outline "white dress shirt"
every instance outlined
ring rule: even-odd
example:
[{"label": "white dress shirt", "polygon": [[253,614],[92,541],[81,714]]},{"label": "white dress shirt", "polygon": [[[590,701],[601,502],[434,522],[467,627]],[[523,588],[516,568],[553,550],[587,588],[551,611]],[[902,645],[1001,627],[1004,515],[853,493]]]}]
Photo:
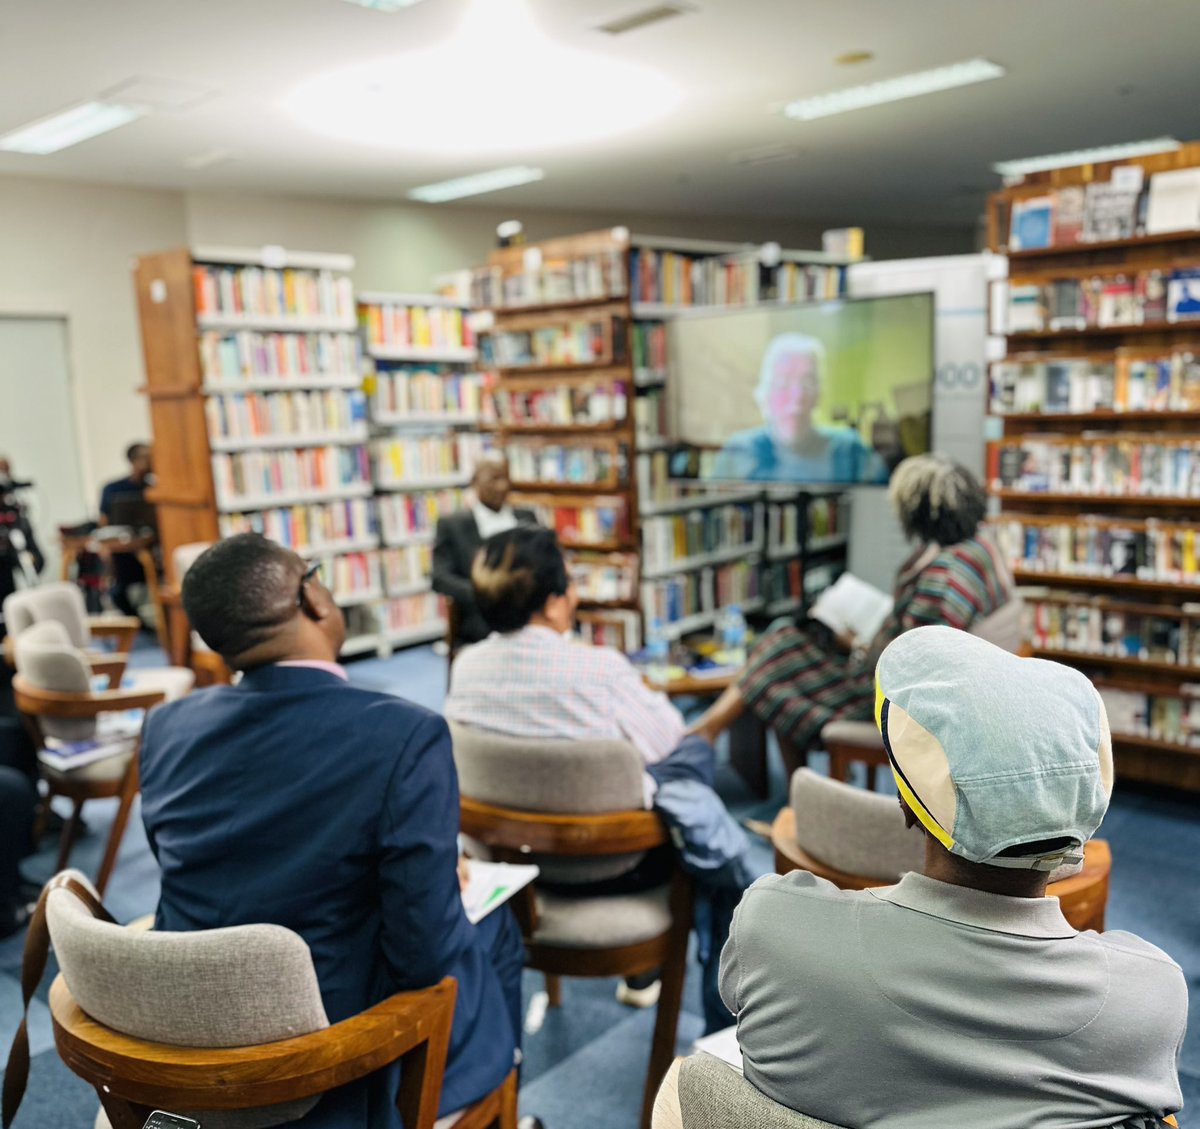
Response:
[{"label": "white dress shirt", "polygon": [[499,510],[493,510],[476,500],[472,506],[472,511],[481,539],[486,541],[490,536],[515,528],[518,522],[512,507],[506,504]]}]

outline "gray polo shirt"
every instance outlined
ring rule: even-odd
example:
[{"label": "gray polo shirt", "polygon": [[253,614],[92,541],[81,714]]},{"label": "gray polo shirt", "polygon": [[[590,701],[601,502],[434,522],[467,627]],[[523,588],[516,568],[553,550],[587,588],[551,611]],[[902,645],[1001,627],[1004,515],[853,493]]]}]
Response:
[{"label": "gray polo shirt", "polygon": [[721,958],[721,997],[737,1017],[746,1077],[766,1095],[798,1111],[853,1129],[925,1129],[950,1125],[984,1129],[1101,1129],[1136,1114],[1165,1114],[1182,1106],[1176,1062],[1186,1027],[1187,989],[1180,967],[1156,947],[1127,932],[1078,933],[1065,921],[1056,898],[1011,898],[959,887],[910,872],[895,887],[846,892],[804,871],[759,879],[742,899]]}]

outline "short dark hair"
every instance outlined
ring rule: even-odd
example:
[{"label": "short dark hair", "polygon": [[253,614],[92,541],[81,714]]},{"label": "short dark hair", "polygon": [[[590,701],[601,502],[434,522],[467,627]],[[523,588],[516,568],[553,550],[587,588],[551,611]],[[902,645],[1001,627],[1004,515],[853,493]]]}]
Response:
[{"label": "short dark hair", "polygon": [[479,611],[491,630],[507,633],[524,628],[552,595],[562,595],[567,592],[570,582],[565,562],[553,531],[539,526],[522,525],[490,537],[481,548],[474,561],[471,578]]},{"label": "short dark hair", "polygon": [[256,533],[244,533],[216,543],[199,556],[184,576],[181,591],[183,605],[191,624],[209,648],[231,661],[266,641],[295,615],[299,588],[295,554]]},{"label": "short dark hair", "polygon": [[962,465],[940,454],[924,454],[905,459],[894,471],[889,488],[889,494],[905,535],[921,542],[950,546],[973,537],[987,510],[986,494],[979,480]]},{"label": "short dark hair", "polygon": [[126,448],[125,455],[127,461],[131,463],[138,457],[139,453],[148,449],[150,445],[145,442],[139,441],[131,444]]}]

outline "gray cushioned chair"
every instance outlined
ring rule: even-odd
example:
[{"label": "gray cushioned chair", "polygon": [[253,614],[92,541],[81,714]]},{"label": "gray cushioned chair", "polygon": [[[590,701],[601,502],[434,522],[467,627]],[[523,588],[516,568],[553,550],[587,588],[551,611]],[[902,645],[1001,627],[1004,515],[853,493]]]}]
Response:
[{"label": "gray cushioned chair", "polygon": [[643,1104],[642,1125],[648,1127],[653,1098],[672,1057],[684,979],[692,903],[691,883],[676,866],[672,880],[650,889],[628,894],[587,895],[586,884],[620,875],[632,868],[647,850],[668,845],[667,831],[657,815],[644,809],[643,764],[635,749],[625,742],[518,739],[450,723],[462,797],[462,830],[501,861],[535,861],[542,870],[529,895],[513,904],[524,935],[527,966],[546,974],[551,1006],[559,1005],[559,976],[603,977],[632,976],[660,969],[662,982]]},{"label": "gray cushioned chair", "polygon": [[75,585],[65,582],[55,582],[15,592],[4,599],[3,616],[9,635],[14,638],[33,625],[50,620],[61,623],[66,629],[73,645],[86,652],[91,651],[97,637],[114,638],[117,655],[127,653],[141,625],[136,617],[111,614],[88,616],[82,591]]}]

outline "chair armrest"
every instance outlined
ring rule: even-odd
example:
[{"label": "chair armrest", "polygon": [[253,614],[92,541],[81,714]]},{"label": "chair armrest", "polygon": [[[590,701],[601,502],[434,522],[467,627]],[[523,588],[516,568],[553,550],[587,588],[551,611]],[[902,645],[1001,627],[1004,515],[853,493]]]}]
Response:
[{"label": "chair armrest", "polygon": [[94,675],[107,676],[109,680],[108,685],[108,690],[114,690],[119,688],[126,666],[126,658],[122,656],[93,655],[89,654],[85,656]]},{"label": "chair armrest", "polygon": [[526,853],[540,853],[582,856],[604,856],[652,849],[670,841],[660,817],[652,811],[635,810],[596,814],[558,814],[522,811],[497,807],[462,796],[460,806],[462,832],[488,846]]},{"label": "chair armrest", "polygon": [[24,676],[17,674],[12,681],[17,710],[33,716],[51,716],[61,718],[92,718],[103,712],[140,708],[149,708],[165,700],[165,693],[161,690],[117,689],[87,693],[57,692],[33,687]]},{"label": "chair armrest", "polygon": [[836,720],[828,722],[822,727],[820,735],[821,744],[826,747],[835,744],[883,753],[882,739],[879,730],[874,723],[868,721]]},{"label": "chair armrest", "polygon": [[410,1054],[414,1057],[404,1064],[400,1097],[405,1124],[417,1129],[430,1129],[436,1119],[456,991],[455,981],[450,976],[428,989],[396,994],[362,1013],[319,1031],[262,1045],[212,1049],[175,1046],[135,1039],[99,1024],[80,1009],[60,974],[51,986],[49,1000],[59,1053],[68,1067],[119,1098],[157,1109],[250,1109],[314,1096],[364,1077]]},{"label": "chair armrest", "polygon": [[136,617],[119,615],[88,616],[88,625],[90,633],[94,636],[115,638],[118,651],[127,652],[141,627],[141,621]]}]

